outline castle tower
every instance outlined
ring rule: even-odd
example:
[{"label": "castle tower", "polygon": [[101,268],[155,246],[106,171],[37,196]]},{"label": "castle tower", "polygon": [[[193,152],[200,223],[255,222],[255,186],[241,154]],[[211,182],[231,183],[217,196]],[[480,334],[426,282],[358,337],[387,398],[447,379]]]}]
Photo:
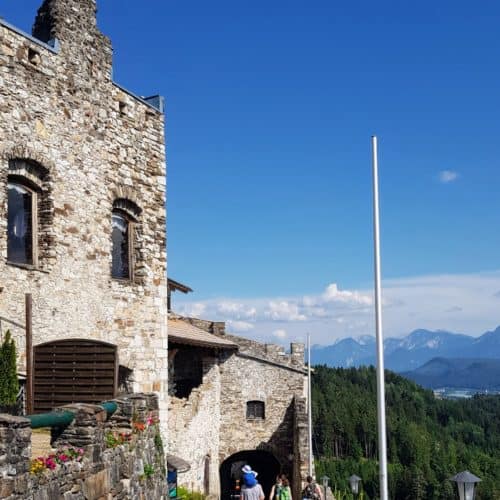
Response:
[{"label": "castle tower", "polygon": [[72,73],[79,70],[85,73],[90,72],[92,77],[95,70],[100,70],[111,77],[112,55],[112,49],[110,40],[100,32],[97,26],[96,16],[97,12],[96,0],[44,0],[37,14],[32,31],[34,37],[44,42],[60,47],[61,52],[70,68]]}]

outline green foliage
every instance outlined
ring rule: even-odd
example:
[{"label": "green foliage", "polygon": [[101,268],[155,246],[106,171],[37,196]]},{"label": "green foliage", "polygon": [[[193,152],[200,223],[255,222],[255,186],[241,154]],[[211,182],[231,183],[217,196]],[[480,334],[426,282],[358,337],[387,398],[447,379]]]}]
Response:
[{"label": "green foliage", "polygon": [[[469,400],[455,401],[435,399],[433,393],[391,372],[386,372],[386,384],[389,490],[391,499],[404,500],[432,499],[441,500],[453,500],[457,497],[456,486],[448,480],[455,473],[468,469],[482,479],[477,492],[477,500],[498,499],[500,486],[500,396],[477,396]],[[365,500],[372,500],[379,497],[379,487],[377,453],[376,375],[374,367],[364,367],[357,369],[335,369],[317,365],[314,372],[312,392],[314,442],[317,477],[328,476],[333,490],[337,490],[336,498],[348,499],[352,498],[347,479],[353,473],[363,478],[362,486]]]},{"label": "green foliage", "polygon": [[154,442],[157,452],[162,453],[163,451],[163,441],[158,427],[157,426],[156,432],[154,436]]},{"label": "green foliage", "polygon": [[177,497],[178,499],[187,500],[204,500],[206,497],[202,493],[194,491],[189,491],[185,488],[180,486],[177,489]]},{"label": "green foliage", "polygon": [[3,342],[0,348],[0,405],[5,406],[11,406],[15,404],[19,390],[19,386],[17,374],[16,357],[16,348],[14,340],[11,337],[10,331],[7,331]]},{"label": "green foliage", "polygon": [[143,473],[140,475],[139,479],[142,480],[146,480],[150,478],[154,475],[155,471],[155,469],[153,465],[151,464],[145,464],[143,469]]},{"label": "green foliage", "polygon": [[107,448],[114,448],[118,446],[122,445],[126,443],[130,443],[132,439],[132,433],[121,432],[121,433],[113,431],[108,431],[105,435],[105,443]]}]

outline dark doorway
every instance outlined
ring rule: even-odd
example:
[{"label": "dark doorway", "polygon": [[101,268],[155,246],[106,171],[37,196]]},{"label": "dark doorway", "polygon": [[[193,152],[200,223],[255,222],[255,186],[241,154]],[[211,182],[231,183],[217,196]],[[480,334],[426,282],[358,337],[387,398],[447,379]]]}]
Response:
[{"label": "dark doorway", "polygon": [[269,452],[256,450],[249,450],[236,453],[228,458],[220,466],[221,500],[229,500],[233,498],[236,493],[235,489],[237,481],[241,479],[241,468],[245,465],[250,465],[258,474],[257,478],[262,487],[267,498],[278,474],[280,473],[280,464],[276,458]]}]

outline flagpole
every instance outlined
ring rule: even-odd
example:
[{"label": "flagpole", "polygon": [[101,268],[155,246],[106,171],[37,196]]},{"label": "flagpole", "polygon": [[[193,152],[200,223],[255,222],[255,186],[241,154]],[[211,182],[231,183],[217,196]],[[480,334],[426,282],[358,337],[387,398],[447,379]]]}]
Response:
[{"label": "flagpole", "polygon": [[383,334],[382,323],[381,280],[380,241],[379,212],[378,160],[377,141],[377,136],[372,136],[373,189],[373,213],[374,235],[374,256],[375,278],[375,308],[376,330],[377,360],[377,402],[378,424],[379,458],[380,494],[380,500],[388,500],[387,446],[386,433],[385,394],[384,365]]},{"label": "flagpole", "polygon": [[311,378],[311,352],[310,337],[310,333],[307,333],[307,339],[308,361],[308,431],[309,453],[309,476],[312,476],[313,472],[313,460],[312,437],[312,401]]}]

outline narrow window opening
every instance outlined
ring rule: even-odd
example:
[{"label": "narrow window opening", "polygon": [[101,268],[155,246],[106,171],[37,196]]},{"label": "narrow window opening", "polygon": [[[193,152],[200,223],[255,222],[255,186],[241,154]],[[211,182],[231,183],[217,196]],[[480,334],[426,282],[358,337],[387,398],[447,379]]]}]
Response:
[{"label": "narrow window opening", "polygon": [[204,492],[206,496],[208,496],[210,492],[210,455],[205,456],[204,465]]},{"label": "narrow window opening", "polygon": [[121,115],[126,115],[127,113],[127,105],[124,101],[120,101],[119,104],[119,111]]},{"label": "narrow window opening", "polygon": [[131,251],[132,231],[132,224],[129,218],[125,214],[115,210],[112,215],[112,277],[122,279],[132,279]]},{"label": "narrow window opening", "polygon": [[28,59],[30,63],[36,66],[40,64],[41,60],[41,57],[39,53],[35,50],[31,48],[28,48]]},{"label": "narrow window opening", "polygon": [[263,420],[265,417],[265,406],[264,402],[260,401],[248,401],[247,404],[246,418],[250,420]]},{"label": "narrow window opening", "polygon": [[28,265],[35,265],[35,235],[36,193],[22,184],[12,182],[8,182],[8,233],[7,260],[12,263]]}]

